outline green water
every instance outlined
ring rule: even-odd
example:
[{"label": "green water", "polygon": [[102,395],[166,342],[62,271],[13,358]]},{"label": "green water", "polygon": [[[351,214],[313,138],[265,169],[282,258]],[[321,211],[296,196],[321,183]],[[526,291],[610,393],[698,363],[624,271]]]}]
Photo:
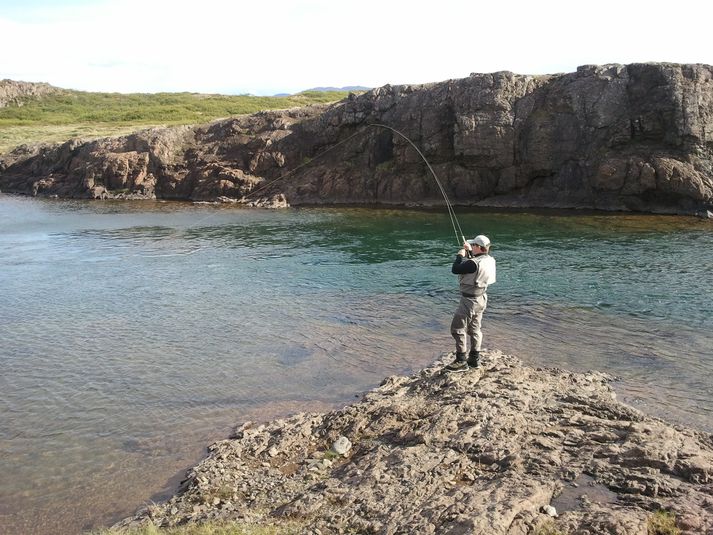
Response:
[{"label": "green water", "polygon": [[[311,208],[270,211],[174,203],[53,201],[0,196],[0,454],[0,525],[5,533],[70,533],[119,519],[152,497],[157,499],[174,489],[174,476],[200,457],[207,442],[224,437],[240,421],[273,417],[301,410],[322,410],[344,404],[391,373],[409,373],[453,348],[448,326],[458,298],[456,278],[449,272],[456,245],[446,211]],[[488,234],[498,263],[498,283],[489,290],[490,302],[484,321],[484,346],[514,353],[530,364],[607,371],[618,377],[616,388],[622,399],[658,417],[713,431],[713,389],[709,380],[713,366],[713,223],[690,218],[576,213],[528,213],[458,210],[461,226],[471,235]]]}]

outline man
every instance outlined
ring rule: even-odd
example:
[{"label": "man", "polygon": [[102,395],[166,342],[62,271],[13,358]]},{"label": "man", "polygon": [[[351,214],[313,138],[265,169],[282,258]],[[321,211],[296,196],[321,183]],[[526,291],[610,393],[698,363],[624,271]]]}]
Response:
[{"label": "man", "polygon": [[[449,371],[464,371],[470,368],[478,368],[480,364],[480,353],[482,341],[481,324],[482,316],[487,304],[487,287],[496,282],[496,266],[495,259],[489,255],[490,241],[487,236],[479,235],[473,239],[464,243],[452,266],[452,273],[459,275],[461,298],[451,324],[451,333],[456,343],[456,360],[445,368]],[[470,337],[470,351],[466,360],[467,338]]]}]

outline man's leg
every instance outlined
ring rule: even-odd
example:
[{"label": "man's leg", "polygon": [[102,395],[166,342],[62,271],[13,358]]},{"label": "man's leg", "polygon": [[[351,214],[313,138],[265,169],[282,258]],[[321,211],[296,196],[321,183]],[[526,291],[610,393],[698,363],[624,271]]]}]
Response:
[{"label": "man's leg", "polygon": [[456,344],[456,361],[445,368],[449,370],[454,371],[458,371],[467,369],[466,358],[468,321],[470,314],[470,308],[465,298],[462,297],[451,323],[450,330]]},{"label": "man's leg", "polygon": [[468,320],[468,324],[467,331],[470,338],[471,348],[468,357],[468,365],[472,367],[479,367],[480,352],[482,345],[482,333],[481,329],[482,317],[487,304],[487,295],[477,297],[472,310],[472,314]]},{"label": "man's leg", "polygon": [[459,305],[451,322],[450,331],[456,343],[456,354],[462,354],[464,361],[467,348],[467,342],[466,337],[468,326],[468,320],[471,313],[465,298],[461,298]]}]

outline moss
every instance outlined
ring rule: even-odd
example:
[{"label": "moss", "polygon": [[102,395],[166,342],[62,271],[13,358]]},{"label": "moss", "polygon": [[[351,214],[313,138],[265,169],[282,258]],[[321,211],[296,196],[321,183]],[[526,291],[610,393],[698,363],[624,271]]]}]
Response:
[{"label": "moss", "polygon": [[341,459],[341,455],[335,452],[333,449],[330,448],[324,451],[324,458],[331,461],[337,459]]},{"label": "moss", "polygon": [[381,163],[376,166],[377,170],[386,172],[390,172],[394,170],[396,166],[396,160],[392,159]]}]

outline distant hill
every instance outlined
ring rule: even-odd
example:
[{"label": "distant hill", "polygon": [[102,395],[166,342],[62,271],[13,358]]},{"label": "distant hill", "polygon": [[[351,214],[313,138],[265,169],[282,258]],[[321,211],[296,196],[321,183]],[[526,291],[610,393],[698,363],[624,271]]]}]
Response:
[{"label": "distant hill", "polygon": [[373,88],[370,87],[359,86],[346,86],[341,88],[331,87],[319,87],[311,88],[304,91],[326,92],[339,91],[367,91]]},{"label": "distant hill", "polygon": [[[316,87],[304,90],[295,94],[314,93],[345,92],[359,92],[371,90],[372,88],[364,86],[347,86],[339,88],[335,87],[328,86],[326,87]],[[291,96],[291,94],[287,93],[279,93],[272,96],[277,97],[284,97]]]}]

